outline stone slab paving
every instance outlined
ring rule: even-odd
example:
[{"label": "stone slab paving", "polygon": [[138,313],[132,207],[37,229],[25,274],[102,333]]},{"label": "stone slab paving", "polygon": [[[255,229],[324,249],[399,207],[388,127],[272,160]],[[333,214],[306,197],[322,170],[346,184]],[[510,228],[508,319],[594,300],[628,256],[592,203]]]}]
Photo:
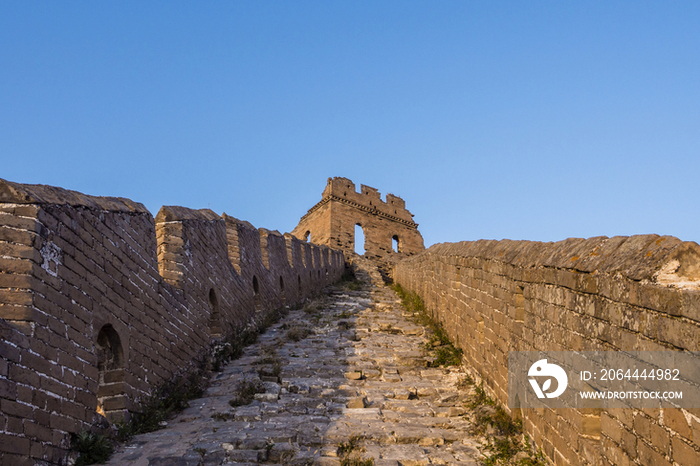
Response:
[{"label": "stone slab paving", "polygon": [[[195,400],[162,430],[138,436],[118,450],[108,464],[144,466],[169,465],[246,465],[263,464],[335,466],[341,464],[339,444],[351,449],[350,458],[373,459],[375,466],[476,465],[481,457],[479,443],[469,432],[470,424],[463,407],[468,392],[457,389],[457,382],[464,374],[461,368],[427,368],[423,345],[426,341],[423,328],[408,320],[394,292],[388,288],[367,285],[360,291],[334,289],[322,305],[290,312],[283,320],[269,329],[236,360],[215,376],[204,398]],[[264,393],[257,393],[250,404],[234,407],[229,404],[244,382],[256,382]]]}]

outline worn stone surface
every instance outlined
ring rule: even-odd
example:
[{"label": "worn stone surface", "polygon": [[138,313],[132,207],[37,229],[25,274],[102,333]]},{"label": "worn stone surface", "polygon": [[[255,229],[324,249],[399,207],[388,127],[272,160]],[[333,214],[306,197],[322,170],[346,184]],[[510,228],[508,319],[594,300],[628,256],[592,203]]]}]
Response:
[{"label": "worn stone surface", "polygon": [[[359,437],[353,455],[375,459],[375,465],[421,465],[434,464],[475,465],[480,456],[478,442],[469,434],[470,424],[462,408],[466,395],[455,386],[463,373],[461,368],[426,368],[426,355],[419,349],[426,341],[421,327],[406,319],[394,293],[387,288],[367,287],[362,291],[335,290],[318,312],[294,311],[260,337],[257,343],[247,348],[244,355],[215,376],[204,398],[196,400],[163,430],[139,436],[121,448],[108,464],[143,466],[159,464],[296,464],[339,465],[338,445]],[[276,364],[280,367],[277,382],[265,382],[266,393],[248,405],[234,408],[228,404],[242,380],[259,378],[264,368]],[[287,339],[289,329],[301,325],[311,328],[314,333],[297,342]]]}]

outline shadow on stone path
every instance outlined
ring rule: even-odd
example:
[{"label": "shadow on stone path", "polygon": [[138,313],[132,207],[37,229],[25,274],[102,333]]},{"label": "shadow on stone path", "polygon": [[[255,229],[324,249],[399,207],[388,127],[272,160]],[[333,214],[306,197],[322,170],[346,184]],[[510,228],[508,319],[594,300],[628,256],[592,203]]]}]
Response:
[{"label": "shadow on stone path", "polygon": [[[204,398],[195,400],[163,430],[138,436],[118,450],[108,464],[141,466],[174,465],[178,466],[280,464],[285,465],[341,465],[337,447],[342,443],[352,451],[350,458],[374,459],[375,466],[409,466],[435,464],[477,465],[479,443],[469,433],[470,422],[466,419],[463,405],[468,393],[457,389],[457,382],[464,374],[461,368],[426,368],[424,329],[407,319],[395,293],[389,288],[366,285],[359,292],[335,288],[322,302],[290,313],[246,349],[242,357],[232,362],[215,377]],[[243,380],[264,382],[264,393],[258,393],[250,404],[233,408],[229,403]]]}]

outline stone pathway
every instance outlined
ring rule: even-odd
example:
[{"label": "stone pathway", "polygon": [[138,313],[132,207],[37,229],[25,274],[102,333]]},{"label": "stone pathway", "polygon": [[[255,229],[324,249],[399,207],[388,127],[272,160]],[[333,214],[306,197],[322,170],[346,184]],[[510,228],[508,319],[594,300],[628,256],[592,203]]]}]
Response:
[{"label": "stone pathway", "polygon": [[[364,290],[354,291],[336,289],[324,300],[291,312],[280,322],[269,329],[236,360],[215,377],[204,398],[195,400],[163,430],[138,436],[118,450],[108,464],[141,466],[174,465],[178,466],[279,464],[283,465],[366,466],[372,457],[375,466],[458,465],[477,465],[479,442],[469,434],[470,423],[462,406],[468,394],[455,386],[464,373],[461,368],[426,368],[424,329],[408,320],[394,292],[388,288],[365,285]],[[239,394],[242,386],[257,387],[260,392],[247,404],[233,408],[228,402]]]}]

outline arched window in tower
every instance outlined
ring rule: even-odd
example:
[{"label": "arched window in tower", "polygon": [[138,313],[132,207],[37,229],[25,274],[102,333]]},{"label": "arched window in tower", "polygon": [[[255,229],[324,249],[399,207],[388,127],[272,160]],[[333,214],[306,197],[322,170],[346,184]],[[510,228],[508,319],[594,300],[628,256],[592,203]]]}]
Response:
[{"label": "arched window in tower", "polygon": [[211,337],[221,337],[221,321],[220,317],[218,299],[215,291],[212,287],[209,292],[209,300],[210,316],[209,320],[210,334]]},{"label": "arched window in tower", "polygon": [[354,235],[355,239],[354,244],[354,248],[355,252],[359,255],[364,255],[366,251],[366,248],[364,232],[362,227],[359,223],[355,225],[355,230]]},{"label": "arched window in tower", "polygon": [[308,242],[310,239],[310,231],[306,231],[306,233],[304,235],[304,241]]},{"label": "arched window in tower", "polygon": [[252,280],[253,285],[254,299],[254,306],[256,314],[261,313],[262,311],[262,306],[259,288],[259,285],[258,280],[256,276],[253,276],[253,282]]},{"label": "arched window in tower", "polygon": [[[120,337],[111,324],[106,324],[101,328],[97,338],[96,345],[98,376],[98,388],[97,395],[98,401],[97,412],[106,417],[110,418],[110,411],[117,411],[111,406],[117,406],[124,405],[118,399],[124,397],[124,359],[123,350]],[[114,417],[118,416],[121,411],[118,411]]]},{"label": "arched window in tower", "polygon": [[280,291],[283,292],[284,292],[285,288],[284,285],[284,281],[282,276],[279,277]]},{"label": "arched window in tower", "polygon": [[400,252],[400,241],[398,235],[394,235],[392,238],[392,251],[397,253]]}]

